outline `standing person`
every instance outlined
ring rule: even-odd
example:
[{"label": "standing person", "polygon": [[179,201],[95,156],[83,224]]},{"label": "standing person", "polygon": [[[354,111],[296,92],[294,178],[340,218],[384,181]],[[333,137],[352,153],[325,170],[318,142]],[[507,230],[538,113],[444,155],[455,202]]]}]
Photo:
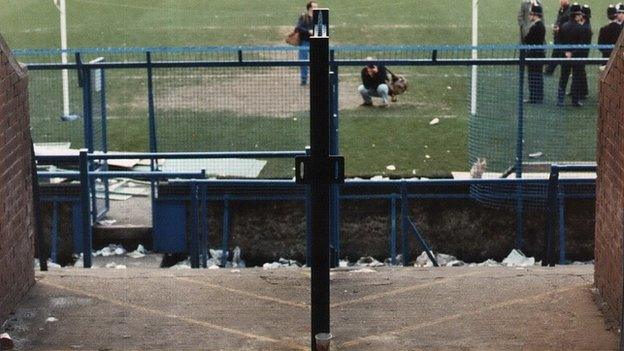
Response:
[{"label": "standing person", "polygon": [[371,57],[367,57],[367,61],[371,61],[362,69],[361,74],[362,84],[357,88],[364,101],[361,106],[373,106],[372,97],[382,97],[382,102],[379,107],[388,107],[389,89],[387,82],[387,69],[382,65],[373,64]]},{"label": "standing person", "polygon": [[[295,30],[299,33],[300,41],[300,48],[298,56],[298,59],[307,61],[309,57],[309,39],[313,32],[313,10],[318,7],[318,3],[315,1],[309,1],[306,5],[306,12],[301,14],[296,25]],[[308,65],[304,65],[300,67],[300,81],[301,85],[306,85],[308,76]]]},{"label": "standing person", "polygon": [[518,15],[518,24],[520,28],[520,43],[525,45],[524,39],[529,31],[533,23],[531,20],[531,11],[532,7],[537,5],[541,7],[541,1],[537,0],[522,0],[522,1]]},{"label": "standing person", "polygon": [[[591,27],[591,9],[589,5],[586,4],[582,6],[581,11],[583,14],[582,29],[580,40],[580,44],[585,45],[591,45],[592,38],[593,34]],[[586,99],[588,95],[589,91],[588,90],[587,75],[585,67],[585,64],[578,64],[579,70],[579,77],[580,81],[579,85],[580,91],[580,99]],[[580,57],[586,58],[589,57],[590,48],[579,50]]]},{"label": "standing person", "polygon": [[[553,25],[553,41],[555,45],[561,45],[561,30],[562,26],[570,20],[570,4],[569,0],[559,0],[560,5],[555,22]],[[552,58],[561,58],[565,57],[565,50],[558,49],[554,49],[552,53]],[[548,75],[552,75],[556,68],[557,64],[551,64],[546,67],[544,74]]]},{"label": "standing person", "polygon": [[[600,28],[598,39],[598,45],[613,45],[616,43],[622,29],[622,25],[617,20],[618,15],[617,12],[617,8],[613,5],[609,5],[607,9],[607,16],[609,23],[604,26]],[[609,58],[613,49],[600,49],[603,58]]]},{"label": "standing person", "polygon": [[[543,8],[539,5],[532,5],[530,13],[530,17],[531,25],[529,30],[523,39],[523,43],[527,45],[544,45],[546,29],[542,21],[543,13]],[[542,64],[527,64],[528,76],[529,98],[526,102],[536,104],[542,103],[544,95],[543,92],[543,83]],[[526,57],[531,58],[545,58],[545,50],[542,48],[529,48],[527,51]]]},{"label": "standing person", "polygon": [[[571,63],[566,63],[561,65],[561,77],[560,75],[557,97],[557,106],[564,106],[565,93],[570,74],[572,72],[572,85],[571,89],[572,101],[572,106],[580,107],[584,105],[580,102],[580,95],[581,91],[580,86],[581,81],[580,76],[581,71],[579,65]],[[570,21],[566,22],[560,29],[561,41],[561,45],[578,45],[582,43],[583,34],[584,28],[582,24],[584,21],[583,13],[579,4],[575,3],[570,6]],[[569,58],[581,57],[581,53],[579,49],[574,49],[568,48],[564,50],[564,57]]]}]

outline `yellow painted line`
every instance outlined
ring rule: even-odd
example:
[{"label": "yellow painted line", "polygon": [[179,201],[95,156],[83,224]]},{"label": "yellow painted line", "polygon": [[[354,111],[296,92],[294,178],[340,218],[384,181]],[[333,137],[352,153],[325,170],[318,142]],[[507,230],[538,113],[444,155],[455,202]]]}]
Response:
[{"label": "yellow painted line", "polygon": [[513,299],[488,306],[484,308],[442,317],[435,320],[418,324],[365,337],[358,338],[353,340],[342,343],[339,347],[349,348],[361,344],[378,340],[388,335],[398,336],[405,333],[447,322],[493,310],[506,307],[513,305],[526,303],[541,299],[545,297],[562,293],[579,288],[589,287],[586,284],[567,287],[545,293],[534,295],[529,297]]},{"label": "yellow painted line", "polygon": [[416,285],[401,288],[385,292],[373,294],[350,300],[336,303],[330,305],[331,308],[334,308],[377,299],[384,298],[390,296],[404,293],[422,289],[433,286],[447,283],[451,281],[467,277],[476,275],[483,272],[477,271],[461,275],[448,277],[449,278],[442,278],[432,282]]},{"label": "yellow painted line", "polygon": [[58,289],[63,290],[113,304],[119,306],[155,315],[185,322],[190,324],[204,327],[210,329],[260,341],[276,344],[296,350],[308,350],[308,348],[301,345],[292,343],[284,340],[280,340],[265,336],[245,332],[235,329],[222,326],[212,323],[192,318],[170,314],[154,309],[122,301],[112,298],[102,296],[77,289],[67,287],[44,280],[39,280],[38,284],[50,286]]},{"label": "yellow painted line", "polygon": [[292,307],[300,308],[310,310],[311,308],[308,304],[289,301],[277,298],[261,295],[250,292],[227,287],[220,285],[206,282],[202,281],[199,281],[184,277],[174,277],[174,279],[183,281],[204,286],[227,291],[233,293],[257,299],[273,302],[280,304],[286,305]]}]

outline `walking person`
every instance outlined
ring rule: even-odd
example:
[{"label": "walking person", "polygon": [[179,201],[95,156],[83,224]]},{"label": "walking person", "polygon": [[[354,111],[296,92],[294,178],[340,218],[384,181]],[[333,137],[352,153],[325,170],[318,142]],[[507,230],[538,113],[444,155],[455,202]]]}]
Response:
[{"label": "walking person", "polygon": [[[523,38],[523,43],[526,45],[544,45],[546,29],[542,21],[543,15],[543,8],[539,5],[532,5],[530,13],[530,17],[531,25],[529,30]],[[534,104],[540,104],[543,102],[544,94],[543,72],[542,74],[543,65],[540,63],[531,63],[527,65],[528,76],[529,98],[526,102]],[[526,58],[545,58],[545,50],[542,48],[528,48],[526,51]]]},{"label": "walking person", "polygon": [[[560,5],[555,22],[553,25],[553,43],[556,45],[561,45],[561,30],[562,26],[570,20],[570,0],[559,0]],[[561,58],[565,57],[565,50],[557,49],[553,49],[551,58]],[[544,74],[548,75],[552,75],[556,68],[557,64],[551,64],[546,67]]]},{"label": "walking person", "polygon": [[361,73],[362,85],[358,86],[358,91],[361,95],[364,102],[360,105],[368,107],[373,106],[372,97],[382,97],[382,102],[379,107],[388,107],[389,103],[388,101],[389,97],[389,87],[387,83],[388,78],[388,74],[385,66],[376,64],[372,62],[372,58],[368,56],[367,61],[371,61],[362,69]]},{"label": "walking person", "polygon": [[[613,5],[609,5],[606,12],[609,23],[604,26],[600,28],[598,39],[598,45],[614,45],[617,41],[621,32],[622,28],[622,24],[618,20],[617,8]],[[604,49],[600,49],[603,58],[609,58],[613,49]]]},{"label": "walking person", "polygon": [[[582,81],[580,78],[580,68],[578,64],[574,63],[566,63],[561,65],[561,75],[559,81],[557,96],[557,106],[564,106],[565,93],[570,75],[572,72],[572,84],[571,89],[572,101],[572,105],[576,107],[582,107],[581,96],[581,89],[580,85]],[[575,3],[570,6],[570,11],[571,19],[562,26],[560,30],[561,40],[561,45],[577,45],[582,44],[583,40],[585,27],[583,26],[584,20],[583,13],[579,4]],[[564,57],[569,58],[577,58],[582,56],[582,51],[575,48],[568,48],[564,50]]]},{"label": "walking person", "polygon": [[[307,61],[309,57],[309,39],[313,32],[313,10],[318,7],[318,3],[315,1],[308,1],[306,5],[306,12],[301,14],[296,25],[295,29],[299,34],[300,40],[298,58],[301,61]],[[304,65],[300,67],[300,85],[307,85],[308,73],[308,65]]]}]

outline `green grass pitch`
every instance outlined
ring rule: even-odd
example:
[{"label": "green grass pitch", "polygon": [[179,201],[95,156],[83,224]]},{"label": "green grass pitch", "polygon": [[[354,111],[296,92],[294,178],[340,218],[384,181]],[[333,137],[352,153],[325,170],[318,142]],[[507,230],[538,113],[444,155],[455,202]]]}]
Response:
[{"label": "green grass pitch", "polygon": [[[342,104],[340,132],[341,150],[347,161],[348,176],[367,176],[381,174],[396,176],[447,176],[452,170],[468,170],[468,106],[469,72],[467,68],[427,68],[402,67],[395,69],[410,78],[411,88],[393,108],[368,110],[351,104]],[[268,45],[280,45],[305,5],[305,1],[280,0],[67,0],[69,47],[135,47],[158,46]],[[320,0],[320,5],[331,9],[331,36],[333,45],[369,45],[470,44],[471,0],[398,0],[390,2],[367,0]],[[234,111],[231,119],[212,112],[190,114],[183,109],[167,111],[176,118],[177,128],[160,130],[175,146],[190,134],[176,134],[176,129],[193,129],[193,133],[204,136],[206,150],[262,149],[299,149],[305,144],[306,116],[295,114],[286,118],[246,118],[242,112]],[[110,149],[138,151],[147,149],[145,81],[140,79],[121,80],[121,75],[142,76],[144,72],[108,72]],[[12,48],[54,48],[59,46],[59,17],[52,0],[0,0],[3,9],[0,13],[1,33]],[[502,0],[480,0],[479,37],[480,44],[516,44],[518,39],[516,16],[520,1]],[[567,156],[581,160],[592,159],[592,139],[579,136],[579,127],[588,128],[586,119],[576,124],[568,119],[564,127],[574,140],[582,140],[579,152],[567,150]],[[36,136],[54,139],[55,135],[62,135],[75,143],[79,143],[79,133],[68,134],[52,121],[34,125]],[[352,68],[344,68],[341,72],[341,94],[357,97],[358,71]],[[591,0],[595,43],[599,27],[607,21],[604,14],[608,1]],[[270,162],[262,175],[288,177],[291,172],[289,164]],[[60,88],[53,85],[53,76],[49,83],[39,82],[41,90],[31,93],[33,102],[50,93],[60,94]],[[565,108],[563,114],[596,119],[595,101],[577,113]],[[547,29],[552,24],[558,4],[556,0],[544,0]],[[491,80],[501,92],[499,98],[513,98],[501,83]],[[549,115],[561,115],[551,99],[545,109]],[[539,133],[540,126],[530,124],[528,133]],[[56,107],[42,105],[34,108],[39,112]],[[79,99],[79,90],[72,88],[72,98]],[[428,122],[437,117],[440,124],[431,127]],[[596,99],[595,79],[589,88]],[[555,77],[547,81],[547,89],[552,89]],[[250,133],[239,133],[242,125]],[[549,29],[546,40],[553,40]],[[395,165],[395,170],[386,169],[387,165]],[[158,119],[161,126],[168,122]]]}]

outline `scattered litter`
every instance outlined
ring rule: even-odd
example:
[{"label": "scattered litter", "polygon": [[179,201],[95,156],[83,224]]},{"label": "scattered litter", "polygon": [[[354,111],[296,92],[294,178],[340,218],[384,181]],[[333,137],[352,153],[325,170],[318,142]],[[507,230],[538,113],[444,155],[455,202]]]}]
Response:
[{"label": "scattered litter", "polygon": [[185,260],[180,262],[170,267],[172,269],[191,269],[190,260],[188,259]]},{"label": "scattered litter", "polygon": [[104,226],[109,226],[114,224],[118,221],[114,219],[104,219],[106,220],[101,220],[97,221],[98,224]]},{"label": "scattered litter", "polygon": [[[61,268],[62,266],[54,262],[50,259],[48,259],[47,262],[48,269],[53,268]],[[35,269],[39,269],[40,265],[40,263],[39,259],[34,258],[34,265]]]},{"label": "scattered litter", "polygon": [[[434,253],[430,252],[435,258],[439,266],[444,267],[451,267],[462,266],[466,263],[462,261],[451,255],[440,253],[434,255]],[[424,250],[418,257],[414,265],[416,267],[433,267],[433,262],[429,258],[426,252]]]},{"label": "scattered litter", "polygon": [[387,167],[386,165],[386,169],[392,171],[396,170],[396,166],[392,165],[388,165]]},{"label": "scattered litter", "polygon": [[370,256],[365,256],[367,257],[361,257],[355,264],[355,266],[372,267],[376,267],[385,265],[383,263]]},{"label": "scattered litter", "polygon": [[148,252],[144,247],[143,245],[139,244],[136,250],[127,254],[129,257],[136,259],[145,257],[145,256]]},{"label": "scattered litter", "polygon": [[430,155],[426,154],[425,157],[426,159],[430,159],[431,158]]},{"label": "scattered litter", "polygon": [[432,119],[429,123],[431,125],[435,125],[439,123],[440,121],[440,119],[436,117],[437,118]]},{"label": "scattered litter", "polygon": [[530,153],[529,156],[531,158],[538,158],[544,155],[543,154],[542,152],[536,152],[534,153]]},{"label": "scattered litter", "polygon": [[535,265],[535,259],[532,257],[527,258],[520,250],[513,249],[510,253],[502,262],[502,266],[515,267],[527,267]]},{"label": "scattered litter", "polygon": [[234,273],[240,273],[241,272],[240,269],[233,269],[229,272]]},{"label": "scattered litter", "polygon": [[106,257],[116,255],[124,255],[126,252],[122,245],[113,244],[109,244],[108,246],[103,248],[103,249],[93,252],[93,256],[96,257],[101,256]]},{"label": "scattered litter", "polygon": [[347,260],[339,260],[339,267],[341,268],[345,268],[349,266],[349,261]]},{"label": "scattered litter", "polygon": [[48,317],[45,322],[48,323],[53,323],[58,321],[58,319],[54,317]]},{"label": "scattered litter", "polygon": [[211,265],[207,268],[211,270],[220,269],[220,267],[218,265],[214,264]]},{"label": "scattered litter", "polygon": [[280,258],[279,260],[275,262],[267,263],[263,264],[262,268],[266,270],[267,269],[273,269],[282,268],[286,267],[297,268],[301,267],[301,264],[295,260]]},{"label": "scattered litter", "polygon": [[241,251],[240,247],[237,246],[233,249],[232,254],[232,267],[235,268],[242,268],[246,267],[245,261],[241,259]]},{"label": "scattered litter", "polygon": [[479,263],[474,263],[470,264],[470,266],[487,267],[493,267],[500,266],[502,265],[498,262],[492,259],[487,259],[486,261]]},{"label": "scattered litter", "polygon": [[[223,254],[223,251],[221,250],[213,249],[209,249],[209,252],[211,257],[214,261],[221,262]],[[227,257],[227,252],[226,254],[226,259]]]},{"label": "scattered litter", "polygon": [[447,90],[451,90],[453,88],[451,86],[447,86]]},{"label": "scattered litter", "polygon": [[0,336],[0,350],[11,350],[14,348],[14,344],[11,338],[8,333],[1,333]]}]

